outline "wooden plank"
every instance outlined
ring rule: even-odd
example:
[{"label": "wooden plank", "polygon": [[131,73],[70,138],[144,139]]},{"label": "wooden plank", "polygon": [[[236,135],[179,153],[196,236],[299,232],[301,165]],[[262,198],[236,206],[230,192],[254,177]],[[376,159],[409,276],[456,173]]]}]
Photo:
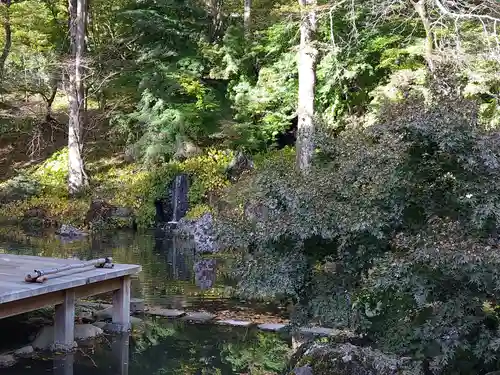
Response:
[{"label": "wooden plank", "polygon": [[[19,288],[14,288],[9,292],[0,293],[0,304],[34,296],[77,287],[114,278],[118,278],[140,272],[141,267],[137,265],[126,265],[118,264],[112,269],[101,269],[95,268],[85,272],[79,272],[48,280],[44,283],[40,284],[34,283],[35,287],[26,287],[25,281],[19,281]],[[12,282],[18,282],[16,279]]]},{"label": "wooden plank", "polygon": [[[0,304],[0,319],[7,317],[29,312],[45,307],[57,305],[63,303],[65,294],[65,290],[32,297],[2,304]],[[106,281],[86,285],[73,289],[75,297],[75,299],[84,298],[109,292],[114,291],[121,288],[123,282],[119,279],[104,280]]]},{"label": "wooden plank", "polygon": [[59,304],[63,303],[64,297],[64,291],[60,291],[56,292],[50,293],[31,298],[14,301],[3,304],[0,305],[0,319],[21,314],[33,311],[42,308]]},{"label": "wooden plank", "polygon": [[76,297],[79,299],[97,295],[102,294],[120,289],[121,285],[121,279],[111,279],[102,282],[90,284],[75,289]]},{"label": "wooden plank", "polygon": [[21,260],[42,263],[53,263],[64,264],[78,262],[80,262],[74,259],[56,258],[44,257],[28,255],[0,254],[0,263],[2,260],[11,261],[17,261]]},{"label": "wooden plank", "polygon": [[64,293],[64,302],[55,306],[55,331],[54,343],[57,349],[63,349],[70,350],[73,348],[74,336],[75,305],[75,290],[66,290]]}]

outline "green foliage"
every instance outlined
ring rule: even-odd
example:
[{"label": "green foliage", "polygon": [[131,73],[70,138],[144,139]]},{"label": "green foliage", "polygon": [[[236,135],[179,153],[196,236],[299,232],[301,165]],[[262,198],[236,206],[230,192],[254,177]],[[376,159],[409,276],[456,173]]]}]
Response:
[{"label": "green foliage", "polygon": [[287,358],[289,354],[289,349],[285,342],[278,337],[267,334],[258,333],[255,337],[238,342],[223,344],[222,356],[226,362],[231,364],[233,371],[239,372],[248,371],[253,375],[265,375],[271,373],[280,373],[284,370]]},{"label": "green foliage", "polygon": [[41,185],[44,194],[58,196],[67,196],[68,162],[68,148],[66,147],[56,152],[39,166],[35,170],[32,175],[38,180]]},{"label": "green foliage", "polygon": [[13,178],[4,182],[0,184],[0,202],[4,203],[8,203],[12,201],[15,201],[27,199],[40,193],[41,187],[37,180],[26,174],[19,174]]},{"label": "green foliage", "polygon": [[189,201],[192,208],[191,215],[197,215],[202,214],[209,200],[209,195],[214,194],[228,186],[229,182],[225,174],[225,169],[232,158],[232,152],[220,151],[211,149],[199,156],[190,158],[182,162],[172,161],[150,171],[142,171],[136,174],[134,180],[128,183],[129,188],[122,191],[126,197],[135,199],[130,206],[136,208],[138,224],[140,227],[147,228],[153,225],[156,213],[154,202],[167,197],[167,189],[177,174],[186,173],[190,178]]},{"label": "green foliage", "polygon": [[206,204],[197,204],[189,209],[189,210],[186,214],[185,218],[189,220],[195,220],[201,218],[204,214],[213,212],[212,211],[212,207],[210,205]]},{"label": "green foliage", "polygon": [[[292,162],[275,160],[233,189],[233,209],[219,212],[219,239],[229,247],[250,249],[241,286],[252,293],[284,293],[297,302],[297,318],[362,329],[386,349],[428,359],[434,373],[447,374],[494,369],[499,358],[496,315],[483,311],[483,305],[497,299],[496,258],[490,246],[496,246],[496,231],[500,218],[498,158],[500,154],[496,132],[484,130],[478,119],[478,104],[457,97],[442,96],[432,88],[430,101],[415,93],[410,93],[402,102],[388,103],[381,107],[377,123],[370,127],[353,126],[334,138],[325,133],[318,137],[319,150],[314,168],[306,175],[295,172]],[[439,225],[440,220],[451,224]]]}]

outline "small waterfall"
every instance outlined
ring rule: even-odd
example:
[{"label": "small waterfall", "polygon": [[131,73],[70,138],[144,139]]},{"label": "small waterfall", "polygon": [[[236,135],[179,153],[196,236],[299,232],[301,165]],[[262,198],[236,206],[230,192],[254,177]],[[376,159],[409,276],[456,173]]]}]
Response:
[{"label": "small waterfall", "polygon": [[188,191],[189,187],[187,175],[183,174],[178,174],[175,178],[172,184],[171,189],[171,205],[172,215],[169,224],[176,224],[180,219],[184,217],[188,210]]}]

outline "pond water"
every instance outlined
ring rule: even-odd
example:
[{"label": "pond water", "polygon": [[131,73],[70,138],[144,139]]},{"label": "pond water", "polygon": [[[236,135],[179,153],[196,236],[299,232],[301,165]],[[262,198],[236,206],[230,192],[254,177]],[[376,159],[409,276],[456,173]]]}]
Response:
[{"label": "pond water", "polygon": [[[18,227],[2,228],[0,235],[0,253],[86,259],[112,256],[115,263],[130,263],[142,265],[143,271],[132,280],[132,296],[144,299],[148,305],[189,310],[206,310],[216,313],[219,318],[246,319],[256,322],[282,322],[287,320],[286,310],[277,305],[251,302],[234,298],[235,282],[231,276],[231,268],[235,259],[227,256],[201,256],[196,254],[192,245],[188,241],[158,233],[113,232],[90,236],[78,241],[63,241],[57,236],[49,232],[28,234]],[[94,373],[110,375],[121,374],[156,374],[160,375],[175,374],[277,374],[285,363],[288,344],[284,338],[250,329],[234,328],[211,325],[192,325],[155,319],[147,321],[146,331],[128,338],[108,337],[70,356],[21,363],[8,370],[1,370],[3,374],[30,375],[51,373],[64,375],[83,374],[91,369]],[[0,346],[5,348],[5,341]]]},{"label": "pond water", "polygon": [[258,332],[254,330],[239,329],[210,325],[185,325],[163,321],[151,322],[146,332],[139,335],[106,337],[97,342],[88,343],[73,354],[51,358],[43,358],[21,362],[11,368],[1,370],[2,375],[88,375],[90,370],[93,374],[104,375],[231,375],[241,374],[264,375],[279,374],[284,370],[290,349],[286,341],[276,334]]}]

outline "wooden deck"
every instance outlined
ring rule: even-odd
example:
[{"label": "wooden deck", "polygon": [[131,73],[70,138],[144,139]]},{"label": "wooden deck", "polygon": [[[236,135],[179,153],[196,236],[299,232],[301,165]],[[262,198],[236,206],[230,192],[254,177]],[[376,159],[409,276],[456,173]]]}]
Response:
[{"label": "wooden deck", "polygon": [[42,257],[0,254],[0,319],[11,316],[31,311],[48,306],[56,306],[55,321],[55,344],[64,347],[64,345],[72,345],[74,340],[74,300],[113,291],[113,322],[119,330],[128,330],[130,325],[130,276],[141,271],[140,265],[115,264],[113,268],[96,268],[92,266],[84,269],[63,272],[53,275],[43,283],[30,283],[25,281],[26,275],[36,270],[41,270],[79,263],[80,261],[69,259],[46,258]]}]

